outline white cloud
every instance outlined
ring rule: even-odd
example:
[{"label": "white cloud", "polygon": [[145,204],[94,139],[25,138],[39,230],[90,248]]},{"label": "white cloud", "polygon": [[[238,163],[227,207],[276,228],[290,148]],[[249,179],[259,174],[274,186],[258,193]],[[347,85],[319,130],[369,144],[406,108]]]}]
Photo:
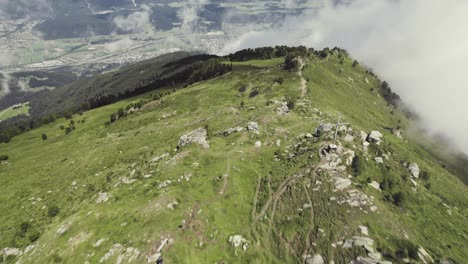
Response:
[{"label": "white cloud", "polygon": [[199,13],[203,8],[210,1],[206,0],[189,0],[184,8],[180,9],[178,13],[178,17],[181,19],[182,23],[181,28],[186,31],[191,32],[194,30],[194,26],[199,22]]},{"label": "white cloud", "polygon": [[0,52],[0,67],[14,65],[18,63],[19,58],[13,54],[5,52]]},{"label": "white cloud", "polygon": [[151,26],[150,18],[151,12],[151,8],[146,5],[142,5],[142,10],[133,13],[126,17],[120,16],[115,17],[113,21],[117,28],[127,32],[139,32],[144,31],[147,27]]},{"label": "white cloud", "polygon": [[385,0],[355,0],[342,4],[336,4],[331,1],[326,2],[323,8],[313,11],[309,11],[299,16],[287,18],[280,26],[264,31],[249,32],[223,49],[224,53],[240,49],[280,44],[293,45],[304,45],[317,48],[339,46],[348,50],[352,55],[373,68],[384,79],[388,81],[396,92],[422,117],[422,121],[429,130],[435,133],[441,132],[456,142],[464,151],[468,153],[468,138],[465,133],[468,129],[468,96],[466,66],[468,58],[468,36],[466,32],[468,25],[468,0],[415,0],[407,1]]}]

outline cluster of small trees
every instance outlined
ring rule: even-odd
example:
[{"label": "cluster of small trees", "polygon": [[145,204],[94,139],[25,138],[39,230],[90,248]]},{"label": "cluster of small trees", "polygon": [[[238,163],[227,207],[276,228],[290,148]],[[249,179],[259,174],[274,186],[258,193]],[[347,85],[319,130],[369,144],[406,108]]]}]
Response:
[{"label": "cluster of small trees", "polygon": [[16,236],[21,238],[25,238],[27,237],[30,242],[34,242],[38,240],[41,235],[41,233],[37,230],[35,229],[31,223],[27,222],[22,222],[19,226]]},{"label": "cluster of small trees", "polygon": [[65,131],[66,136],[67,135],[72,132],[72,131],[76,129],[74,120],[72,118],[69,122],[67,127],[66,127],[62,125],[60,125],[60,129]]},{"label": "cluster of small trees", "polygon": [[288,98],[287,101],[287,105],[289,109],[290,110],[294,110],[295,106],[295,100],[296,102],[295,98]]},{"label": "cluster of small trees", "polygon": [[249,95],[249,98],[252,98],[258,95],[259,94],[259,90],[257,89],[253,90]]},{"label": "cluster of small trees", "polygon": [[[105,125],[107,126],[119,119],[124,117],[133,112],[132,109],[135,111],[138,110],[140,110],[147,102],[148,101],[141,100],[140,101],[136,103],[132,103],[123,108],[118,109],[117,112],[112,113],[110,117],[110,121],[106,122]],[[153,96],[153,98],[161,98],[161,94]]]},{"label": "cluster of small trees", "polygon": [[293,70],[298,68],[299,66],[299,62],[294,55],[288,55],[285,57],[284,68],[286,70]]},{"label": "cluster of small trees", "polygon": [[232,64],[223,63],[221,59],[212,59],[202,62],[198,62],[194,64],[193,71],[188,79],[188,85],[192,84],[196,82],[206,80],[213,77],[213,76],[222,75],[227,72],[232,71]]},{"label": "cluster of small trees", "polygon": [[394,106],[398,106],[397,105],[400,100],[400,96],[393,92],[389,85],[385,80],[381,85],[382,95],[385,100],[390,104]]},{"label": "cluster of small trees", "polygon": [[283,57],[289,55],[293,56],[291,57],[304,56],[302,57],[308,56],[313,49],[309,50],[304,46],[295,47],[281,46],[277,46],[273,47],[264,47],[252,49],[245,49],[229,55],[226,57],[233,61],[245,61],[257,59],[269,59]]}]

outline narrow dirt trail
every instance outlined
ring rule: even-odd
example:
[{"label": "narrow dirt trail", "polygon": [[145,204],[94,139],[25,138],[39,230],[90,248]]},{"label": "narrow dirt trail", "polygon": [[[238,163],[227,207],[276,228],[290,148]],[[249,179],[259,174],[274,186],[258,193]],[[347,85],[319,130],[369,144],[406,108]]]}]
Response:
[{"label": "narrow dirt trail", "polygon": [[223,176],[223,186],[221,192],[220,190],[220,195],[224,195],[228,184],[228,179],[231,167],[230,163],[230,156],[229,158],[230,152],[228,152],[227,155],[227,165],[226,170]]},{"label": "narrow dirt trail", "polygon": [[280,186],[278,190],[272,195],[270,195],[270,196],[266,203],[259,214],[256,216],[254,220],[255,222],[259,220],[260,218],[264,216],[266,212],[269,208],[272,202],[274,202],[276,204],[279,197],[285,192],[287,187],[296,179],[298,178],[296,175],[295,176],[291,176],[286,179]]},{"label": "narrow dirt trail", "polygon": [[303,255],[307,254],[310,246],[312,245],[311,237],[314,227],[315,220],[314,215],[314,211],[311,197],[307,188],[304,184],[303,187],[303,188],[307,198],[308,202],[310,206],[310,225],[306,236],[307,242],[306,246],[307,245],[303,253]]},{"label": "narrow dirt trail", "polygon": [[306,96],[307,92],[307,82],[304,78],[302,72],[303,69],[306,64],[305,60],[301,58],[298,59],[300,65],[299,69],[297,73],[300,78],[300,85],[299,90],[300,88],[301,96],[299,97],[303,98]]},{"label": "narrow dirt trail", "polygon": [[262,176],[261,174],[257,172],[258,176],[258,180],[255,194],[253,204],[253,206],[251,214],[252,219],[255,219],[256,217],[256,213],[257,209],[256,208],[258,201],[258,195],[260,190],[262,178]]}]

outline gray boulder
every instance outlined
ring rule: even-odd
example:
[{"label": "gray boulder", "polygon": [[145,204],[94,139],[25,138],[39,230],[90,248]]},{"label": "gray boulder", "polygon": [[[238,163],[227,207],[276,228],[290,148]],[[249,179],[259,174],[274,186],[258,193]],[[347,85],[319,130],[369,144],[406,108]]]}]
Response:
[{"label": "gray boulder", "polygon": [[367,140],[367,141],[373,143],[380,144],[381,140],[381,139],[383,136],[381,132],[377,131],[373,131],[368,135]]},{"label": "gray boulder", "polygon": [[429,254],[424,248],[420,246],[418,249],[418,255],[421,262],[425,264],[434,263],[434,261],[432,257]]},{"label": "gray boulder", "polygon": [[413,164],[410,164],[408,168],[414,178],[418,178],[419,176],[420,171],[419,166],[415,163],[411,163]]},{"label": "gray boulder", "polygon": [[3,250],[2,248],[1,254],[3,255],[4,261],[2,262],[5,262],[6,258],[10,256],[19,256],[23,254],[23,253],[20,249],[16,248],[4,248]]},{"label": "gray boulder", "polygon": [[328,132],[332,130],[333,130],[334,126],[334,125],[330,123],[325,123],[327,124],[320,124],[317,130],[323,132]]},{"label": "gray boulder", "polygon": [[198,129],[192,131],[180,137],[178,145],[179,147],[183,147],[191,143],[193,143],[200,144],[203,148],[208,149],[209,147],[209,143],[206,139],[207,135],[207,131],[206,130],[202,128],[198,128]]},{"label": "gray boulder", "polygon": [[383,164],[383,158],[381,157],[377,157],[375,158],[374,159],[377,164]]},{"label": "gray boulder", "polygon": [[259,130],[258,123],[254,122],[249,122],[247,125],[247,130],[252,132],[256,134],[259,134]]},{"label": "gray boulder", "polygon": [[308,255],[307,255],[305,259],[305,263],[310,264],[323,264],[325,263],[323,257],[319,254],[315,254],[314,256]]}]

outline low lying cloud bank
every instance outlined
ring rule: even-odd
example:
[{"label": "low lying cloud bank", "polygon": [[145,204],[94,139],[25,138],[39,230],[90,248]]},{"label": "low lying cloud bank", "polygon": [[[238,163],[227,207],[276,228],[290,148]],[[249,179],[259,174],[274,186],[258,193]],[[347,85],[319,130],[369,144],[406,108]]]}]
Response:
[{"label": "low lying cloud bank", "polygon": [[146,5],[142,5],[141,10],[134,12],[129,15],[125,17],[123,16],[119,16],[115,17],[113,21],[117,28],[126,32],[135,33],[144,31],[147,27],[151,27],[150,14],[151,16],[151,8]]},{"label": "low lying cloud bank", "polygon": [[[432,1],[422,0],[401,1],[395,0],[364,0],[338,1],[323,1],[323,6],[317,10],[309,11],[298,16],[289,17],[277,26],[265,31],[250,31],[234,42],[226,45],[220,53],[227,53],[240,49],[284,44],[289,45],[302,45],[318,48],[339,46],[345,48],[356,58],[373,69],[391,84],[392,89],[396,91],[410,107],[420,115],[422,124],[432,133],[441,133],[448,137],[464,152],[468,154],[468,71],[468,36],[466,32],[468,25],[468,0],[436,0]],[[288,1],[288,5],[292,5],[292,1]]]}]

